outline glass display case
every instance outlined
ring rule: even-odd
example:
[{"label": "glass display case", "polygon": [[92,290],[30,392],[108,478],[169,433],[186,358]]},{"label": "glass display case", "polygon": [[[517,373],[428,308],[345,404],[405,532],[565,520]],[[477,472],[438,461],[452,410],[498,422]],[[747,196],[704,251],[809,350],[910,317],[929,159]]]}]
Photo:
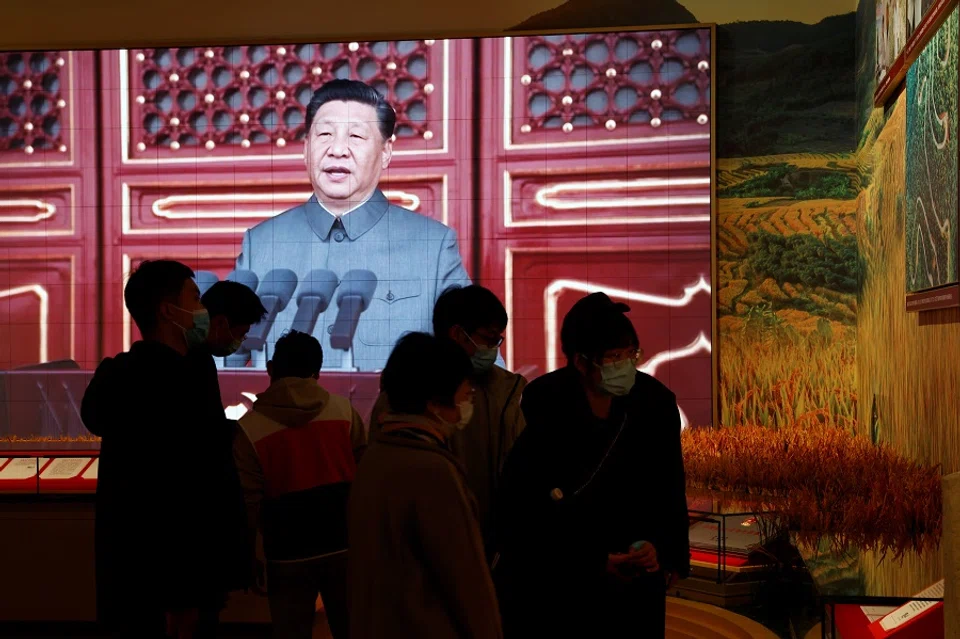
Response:
[{"label": "glass display case", "polygon": [[944,636],[943,598],[944,586],[936,551],[907,552],[900,556],[868,549],[846,548],[840,549],[828,538],[815,545],[797,540],[796,545],[801,552],[812,578],[820,609],[822,639],[936,639]]},{"label": "glass display case", "polygon": [[[0,495],[92,494],[96,488],[100,440],[87,431],[82,422],[80,408],[85,390],[94,372],[79,369],[75,362],[65,361],[10,371],[0,371]],[[269,380],[265,370],[221,370],[219,374],[221,397],[227,418],[238,419],[250,409],[258,394],[267,388]],[[321,374],[320,382],[328,391],[347,397],[366,421],[379,392],[379,373],[338,373]]]},{"label": "glass display case", "polygon": [[710,494],[694,492],[688,495],[688,512],[690,520],[689,536],[692,570],[697,575],[714,579],[718,582],[727,581],[739,574],[747,574],[762,571],[769,565],[769,558],[762,549],[774,533],[776,520],[773,512],[721,494]]},{"label": "glass display case", "polygon": [[775,565],[764,549],[772,530],[774,514],[719,494],[688,493],[689,535],[691,558],[691,577],[677,584],[674,595],[728,608],[734,608],[752,603],[756,594]]}]

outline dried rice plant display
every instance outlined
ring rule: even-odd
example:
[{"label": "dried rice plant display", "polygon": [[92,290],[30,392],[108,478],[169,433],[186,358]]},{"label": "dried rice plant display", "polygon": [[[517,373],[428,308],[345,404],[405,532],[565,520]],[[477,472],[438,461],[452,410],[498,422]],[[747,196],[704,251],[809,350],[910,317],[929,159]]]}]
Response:
[{"label": "dried rice plant display", "polygon": [[744,426],[718,429],[703,428],[685,429],[682,438],[688,485],[695,488],[739,494],[743,503],[752,503],[759,510],[776,511],[778,521],[804,543],[819,545],[822,538],[830,538],[839,549],[853,547],[874,550],[884,555],[891,552],[899,559],[908,551],[922,552],[938,546],[942,527],[942,498],[939,468],[925,467],[899,456],[889,449],[830,426],[778,429]]}]

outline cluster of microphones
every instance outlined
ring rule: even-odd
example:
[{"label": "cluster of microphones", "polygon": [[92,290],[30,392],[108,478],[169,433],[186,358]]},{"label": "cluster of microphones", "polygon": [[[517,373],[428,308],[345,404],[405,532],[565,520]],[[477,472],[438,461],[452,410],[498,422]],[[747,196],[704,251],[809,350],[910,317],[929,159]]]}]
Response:
[{"label": "cluster of microphones", "polygon": [[[263,351],[279,314],[287,309],[292,300],[296,305],[296,312],[289,329],[312,334],[319,316],[335,301],[338,309],[336,318],[330,330],[330,344],[335,350],[350,351],[360,317],[369,306],[378,283],[377,277],[369,270],[350,270],[341,277],[329,269],[313,269],[301,281],[291,269],[278,268],[267,272],[262,279],[250,270],[235,270],[227,276],[227,280],[243,284],[257,293],[267,313],[262,321],[252,327],[239,350],[225,359],[225,367],[238,368],[247,366],[254,351]],[[218,279],[217,275],[208,271],[197,271],[196,280],[202,296]]]}]

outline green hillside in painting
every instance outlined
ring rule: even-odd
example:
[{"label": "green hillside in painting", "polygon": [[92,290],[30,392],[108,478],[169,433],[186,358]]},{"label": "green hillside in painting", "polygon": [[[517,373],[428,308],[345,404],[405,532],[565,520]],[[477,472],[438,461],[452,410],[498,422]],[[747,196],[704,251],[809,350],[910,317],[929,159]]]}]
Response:
[{"label": "green hillside in painting", "polygon": [[719,26],[717,80],[718,156],[728,158],[803,152],[814,153],[850,152],[855,146],[855,44],[850,35],[854,31],[855,13],[826,18],[815,26],[794,22],[745,22]]}]

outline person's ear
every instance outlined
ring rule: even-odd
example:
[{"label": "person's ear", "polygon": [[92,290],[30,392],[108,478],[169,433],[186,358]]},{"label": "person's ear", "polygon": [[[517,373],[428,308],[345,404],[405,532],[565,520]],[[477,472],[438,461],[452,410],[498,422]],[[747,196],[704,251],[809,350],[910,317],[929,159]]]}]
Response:
[{"label": "person's ear", "polygon": [[176,311],[172,302],[164,301],[160,303],[158,310],[158,315],[159,319],[169,322],[175,322],[176,318],[174,314]]},{"label": "person's ear", "polygon": [[587,360],[583,355],[578,354],[574,356],[574,366],[578,372],[579,372],[586,377],[589,373],[590,364]]},{"label": "person's ear", "polygon": [[393,137],[391,137],[386,139],[383,145],[381,156],[381,169],[386,170],[389,166],[392,158],[393,146]]},{"label": "person's ear", "polygon": [[318,381],[319,381],[319,372],[318,372],[313,375],[312,374],[312,378]]}]

